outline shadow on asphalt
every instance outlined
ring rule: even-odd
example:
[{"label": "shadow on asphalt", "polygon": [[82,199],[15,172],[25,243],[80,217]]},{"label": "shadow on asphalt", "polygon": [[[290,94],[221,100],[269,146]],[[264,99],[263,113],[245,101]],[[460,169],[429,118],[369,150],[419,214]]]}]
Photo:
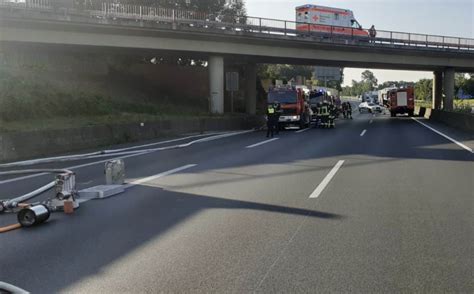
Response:
[{"label": "shadow on asphalt", "polygon": [[[2,250],[0,273],[0,279],[30,291],[41,293],[55,293],[88,278],[98,277],[106,267],[142,246],[149,241],[158,237],[195,215],[208,209],[250,210],[332,220],[340,220],[344,217],[333,213],[252,202],[226,199],[175,192],[148,186],[136,186],[122,194],[108,199],[91,201],[84,204],[72,215],[53,214],[52,219],[45,224],[27,230],[23,229],[0,235]],[[36,271],[39,276],[27,277]],[[33,264],[37,271],[34,270],[28,266]]]}]

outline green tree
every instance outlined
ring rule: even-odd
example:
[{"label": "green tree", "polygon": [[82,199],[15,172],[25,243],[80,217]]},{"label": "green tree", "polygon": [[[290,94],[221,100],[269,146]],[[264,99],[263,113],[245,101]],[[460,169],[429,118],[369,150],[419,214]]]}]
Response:
[{"label": "green tree", "polygon": [[220,12],[220,20],[223,22],[232,23],[236,22],[237,23],[245,24],[247,19],[247,15],[246,8],[244,2],[236,1],[238,2],[232,3],[234,4],[224,6]]},{"label": "green tree", "polygon": [[371,89],[369,91],[377,87],[377,85],[378,81],[373,72],[369,70],[365,70],[361,75],[362,81],[370,85],[371,87]]},{"label": "green tree", "polygon": [[274,79],[280,79],[288,81],[289,80],[294,79],[298,76],[301,76],[307,79],[311,79],[313,74],[313,66],[295,65],[273,64],[261,64],[259,67],[259,74],[260,78],[276,80]]},{"label": "green tree", "polygon": [[431,101],[432,99],[432,91],[433,83],[432,79],[422,79],[417,82],[416,82],[414,86],[415,94],[415,99],[420,100]]},{"label": "green tree", "polygon": [[470,73],[456,73],[455,78],[455,92],[457,94],[461,88],[465,94],[469,94],[474,96],[474,74]]}]

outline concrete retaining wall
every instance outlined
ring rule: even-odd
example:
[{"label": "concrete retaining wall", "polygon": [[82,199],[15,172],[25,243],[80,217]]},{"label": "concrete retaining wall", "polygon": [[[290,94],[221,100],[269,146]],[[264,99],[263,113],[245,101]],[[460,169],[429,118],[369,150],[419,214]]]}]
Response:
[{"label": "concrete retaining wall", "polygon": [[429,118],[432,120],[438,121],[450,126],[470,132],[474,132],[474,115],[466,114],[457,112],[453,112],[440,110],[433,110],[432,108]]},{"label": "concrete retaining wall", "polygon": [[181,120],[177,119],[170,119],[147,123],[142,127],[138,124],[109,125],[85,127],[76,129],[43,131],[12,133],[6,133],[0,134],[0,162],[4,162],[18,160],[54,155],[87,149],[108,146],[121,143],[157,138],[165,136],[194,132],[250,129],[261,125],[262,121],[256,117],[243,117],[223,118],[197,118]]}]

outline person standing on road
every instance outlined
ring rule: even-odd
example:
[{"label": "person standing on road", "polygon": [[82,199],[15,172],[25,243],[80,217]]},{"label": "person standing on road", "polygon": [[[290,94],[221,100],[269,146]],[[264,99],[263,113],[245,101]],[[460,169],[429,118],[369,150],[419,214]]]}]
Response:
[{"label": "person standing on road", "polygon": [[348,118],[348,108],[346,102],[343,102],[342,105],[342,110],[344,119]]},{"label": "person standing on road", "polygon": [[336,107],[332,102],[329,106],[329,127],[334,128],[335,128],[335,121],[337,112],[337,108]]},{"label": "person standing on road", "polygon": [[352,116],[352,106],[350,102],[346,102],[347,112],[347,117],[351,119],[351,120],[353,119]]},{"label": "person standing on road", "polygon": [[274,104],[275,114],[276,114],[275,121],[275,131],[276,135],[278,135],[280,130],[279,120],[282,113],[281,106],[281,105],[277,100]]},{"label": "person standing on road", "polygon": [[328,127],[329,125],[329,106],[327,101],[324,101],[321,107],[321,125],[324,127]]},{"label": "person standing on road", "polygon": [[268,105],[267,110],[267,133],[266,137],[273,137],[274,135],[275,125],[277,124],[276,119],[277,119],[277,115],[276,110],[274,104],[270,105]]}]

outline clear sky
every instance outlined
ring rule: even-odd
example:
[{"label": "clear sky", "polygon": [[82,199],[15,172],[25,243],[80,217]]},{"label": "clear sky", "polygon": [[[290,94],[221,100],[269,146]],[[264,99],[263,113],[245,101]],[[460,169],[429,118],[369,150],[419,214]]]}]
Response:
[{"label": "clear sky", "polygon": [[[300,5],[311,4],[342,8],[352,10],[359,23],[364,27],[369,27],[373,24],[377,29],[395,31],[474,38],[474,0],[348,0],[344,1],[336,0],[322,0],[318,1],[304,0],[245,0],[249,16],[294,20],[295,16],[294,8]],[[397,80],[416,81],[421,78],[432,78],[432,72],[372,70],[380,82],[391,80]],[[350,84],[352,79],[360,80],[360,74],[364,69],[345,68],[344,85]]]}]

